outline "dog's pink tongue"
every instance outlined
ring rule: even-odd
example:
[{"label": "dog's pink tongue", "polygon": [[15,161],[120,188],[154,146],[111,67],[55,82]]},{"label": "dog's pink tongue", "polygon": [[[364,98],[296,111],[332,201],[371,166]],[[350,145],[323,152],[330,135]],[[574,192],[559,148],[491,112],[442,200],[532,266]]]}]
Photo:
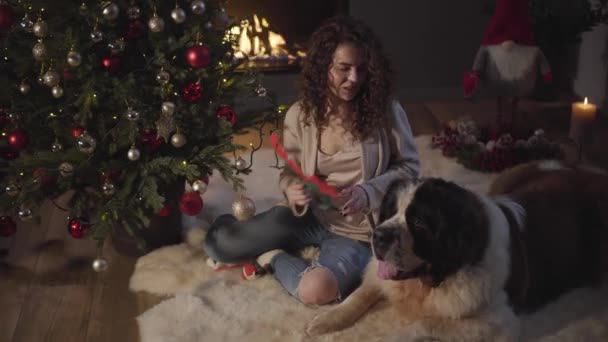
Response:
[{"label": "dog's pink tongue", "polygon": [[381,279],[387,280],[388,279],[392,279],[397,276],[398,272],[398,270],[393,264],[382,261],[378,261],[378,267],[377,276]]}]

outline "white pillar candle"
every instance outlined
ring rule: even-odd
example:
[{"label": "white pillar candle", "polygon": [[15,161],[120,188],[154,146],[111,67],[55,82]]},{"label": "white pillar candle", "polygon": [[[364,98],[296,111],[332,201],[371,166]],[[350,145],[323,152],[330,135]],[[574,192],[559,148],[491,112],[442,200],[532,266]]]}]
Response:
[{"label": "white pillar candle", "polygon": [[597,111],[597,107],[595,104],[589,103],[587,98],[585,96],[584,102],[577,102],[572,104],[571,118],[569,135],[572,140],[578,144],[582,144],[591,137],[591,132],[592,124],[595,120]]}]

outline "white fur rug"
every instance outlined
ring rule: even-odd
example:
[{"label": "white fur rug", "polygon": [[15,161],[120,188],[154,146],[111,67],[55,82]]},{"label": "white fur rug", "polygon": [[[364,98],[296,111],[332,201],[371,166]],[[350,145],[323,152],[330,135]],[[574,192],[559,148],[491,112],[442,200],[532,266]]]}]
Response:
[{"label": "white fur rug", "polygon": [[[137,317],[141,337],[143,342],[162,341],[186,342],[193,341],[378,341],[395,338],[398,331],[409,323],[396,320],[391,308],[384,303],[377,306],[352,327],[340,332],[312,339],[303,334],[305,325],[318,312],[328,307],[313,308],[304,306],[288,295],[270,275],[253,281],[241,281],[238,270],[215,272],[205,265],[205,257],[199,248],[183,244],[156,250],[138,260],[129,285],[132,291],[145,291],[171,297]],[[524,341],[608,341],[608,289],[599,290],[581,289],[569,294],[534,315],[522,317]],[[423,175],[441,177],[452,180],[472,190],[485,192],[494,175],[469,171],[454,161],[441,156],[440,152],[429,147],[430,137],[425,136],[416,138],[423,167]],[[259,212],[268,208],[281,197],[276,186],[278,171],[267,166],[275,164],[273,152],[261,150],[255,155],[255,171],[245,179],[249,195],[255,201]],[[229,211],[233,196],[229,186],[220,179],[212,178],[208,191],[205,195],[205,213],[200,220],[189,220],[184,224],[191,228],[205,224],[205,218]],[[202,236],[195,238],[195,234],[191,234],[192,240],[201,241]]]}]

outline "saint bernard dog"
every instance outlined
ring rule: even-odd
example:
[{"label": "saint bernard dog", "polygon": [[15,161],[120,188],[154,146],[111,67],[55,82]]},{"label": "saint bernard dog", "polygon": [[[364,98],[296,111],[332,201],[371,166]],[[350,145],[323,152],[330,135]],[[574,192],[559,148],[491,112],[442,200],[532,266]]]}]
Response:
[{"label": "saint bernard dog", "polygon": [[519,165],[502,173],[493,183],[488,195],[476,194],[453,183],[439,179],[424,179],[417,182],[398,181],[393,184],[383,201],[378,225],[373,232],[372,247],[375,256],[370,263],[361,286],[341,303],[314,318],[307,326],[308,335],[317,335],[345,328],[351,325],[378,301],[386,300],[409,322],[398,335],[400,340],[479,341],[516,341],[519,337],[518,313],[534,311],[572,288],[598,284],[608,269],[608,174],[601,170],[567,165],[552,160]]}]

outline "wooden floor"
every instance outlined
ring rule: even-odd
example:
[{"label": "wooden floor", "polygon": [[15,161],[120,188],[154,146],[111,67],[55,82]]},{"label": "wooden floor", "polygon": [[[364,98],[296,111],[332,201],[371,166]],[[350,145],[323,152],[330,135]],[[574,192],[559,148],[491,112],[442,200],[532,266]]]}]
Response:
[{"label": "wooden floor", "polygon": [[[0,342],[43,341],[137,341],[139,337],[135,317],[160,300],[152,295],[130,293],[128,289],[129,278],[134,268],[135,258],[116,253],[109,242],[103,249],[103,255],[111,265],[105,273],[94,273],[90,266],[97,253],[92,241],[73,240],[66,232],[66,214],[49,202],[42,207],[42,224],[19,223],[18,234],[10,238],[0,238]],[[494,104],[490,102],[475,102],[458,101],[448,102],[404,103],[415,134],[432,134],[445,122],[467,115],[471,116],[481,122],[492,122],[495,111]],[[522,103],[523,120],[533,127],[543,128],[551,135],[557,138],[565,138],[568,126],[569,107],[567,103],[540,104],[534,103]],[[588,160],[608,169],[608,154],[604,150],[608,142],[608,124],[604,121],[597,123],[594,143],[586,149]],[[255,143],[255,136],[240,136],[237,140],[244,144]]]}]

